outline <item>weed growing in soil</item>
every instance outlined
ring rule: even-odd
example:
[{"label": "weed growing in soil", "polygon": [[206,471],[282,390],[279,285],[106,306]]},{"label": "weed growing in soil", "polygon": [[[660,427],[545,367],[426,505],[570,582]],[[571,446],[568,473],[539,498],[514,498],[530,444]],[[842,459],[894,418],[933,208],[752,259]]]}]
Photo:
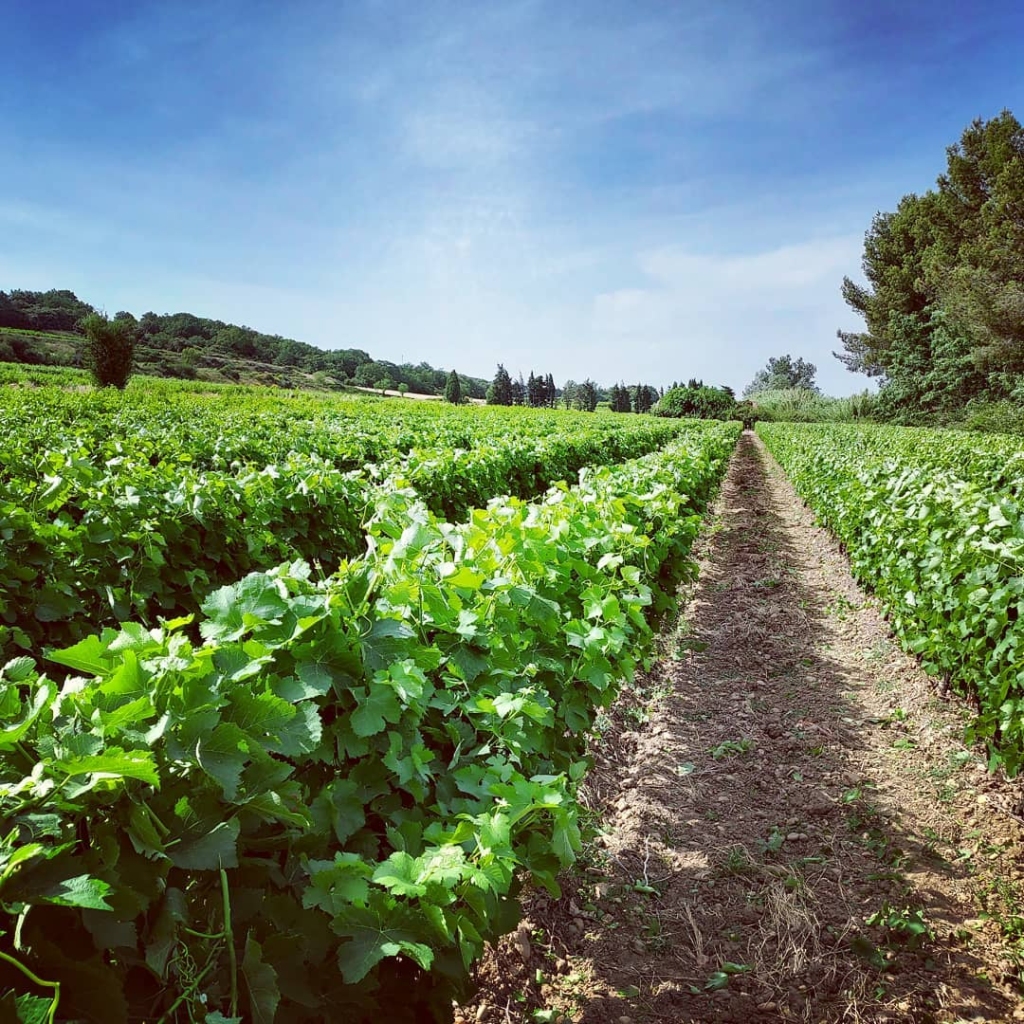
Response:
[{"label": "weed growing in soil", "polygon": [[926,922],[922,910],[908,907],[894,907],[886,901],[879,910],[868,916],[865,921],[866,925],[885,929],[887,943],[890,947],[897,944],[909,949],[918,949],[926,941],[933,941],[935,936],[933,932]]},{"label": "weed growing in soil", "polygon": [[712,758],[717,761],[729,757],[745,754],[751,749],[752,741],[747,737],[743,737],[738,740],[726,740],[714,747],[711,751]]}]

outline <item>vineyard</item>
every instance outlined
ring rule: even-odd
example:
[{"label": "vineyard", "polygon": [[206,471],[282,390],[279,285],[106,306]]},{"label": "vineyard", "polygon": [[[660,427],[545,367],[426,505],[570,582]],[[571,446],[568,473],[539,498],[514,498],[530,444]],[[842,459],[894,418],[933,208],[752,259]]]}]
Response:
[{"label": "vineyard", "polygon": [[1024,470],[1019,444],[1015,439],[919,429],[795,424],[758,424],[758,432],[802,496],[847,548],[854,574],[880,597],[896,635],[919,657],[926,670],[977,703],[977,716],[968,734],[989,744],[991,768],[1001,764],[1013,775],[1024,761],[1024,680],[1018,648],[1024,650],[1024,524],[1020,502]]},{"label": "vineyard", "polygon": [[409,485],[434,513],[455,521],[499,493],[534,499],[555,481],[574,478],[584,465],[616,463],[652,452],[687,428],[655,419],[627,426],[614,419],[550,413],[510,417],[497,408],[472,414],[407,405],[343,403],[309,396],[269,398],[235,388],[204,396],[166,385],[124,395],[68,394],[57,389],[9,389],[0,436],[0,515],[5,533],[0,558],[0,656],[74,642],[97,628],[129,620],[156,626],[157,618],[190,614],[211,589],[288,560],[304,559],[331,573],[341,561],[365,553],[363,522],[380,492]]},{"label": "vineyard", "polygon": [[[590,733],[625,681],[650,664],[657,630],[676,609],[678,586],[696,575],[691,549],[741,431],[736,423],[322,398],[241,388],[201,389],[154,383],[119,394],[8,386],[0,432],[0,815],[0,971],[5,1019],[176,1022],[449,1021],[487,944],[516,928],[524,885],[559,893],[559,877],[582,849],[578,789],[591,762]],[[898,428],[762,422],[757,431],[808,504],[844,544],[856,574],[881,600],[895,632],[929,672],[978,703],[970,733],[1013,775],[1024,758],[1024,701],[1018,656],[1024,535],[1019,506],[1020,452],[1008,439]]]},{"label": "vineyard", "polygon": [[244,392],[75,395],[45,388],[12,390],[2,431],[0,615],[4,624],[2,809],[5,821],[0,883],[8,1009],[30,1020],[60,1020],[225,1020],[420,1019],[426,1006],[444,1020],[486,941],[515,926],[517,890],[528,877],[552,889],[580,846],[574,790],[583,772],[587,729],[649,652],[658,617],[673,608],[675,586],[694,571],[688,553],[739,426],[491,410],[448,411],[394,403],[349,406],[297,396],[268,399]]}]

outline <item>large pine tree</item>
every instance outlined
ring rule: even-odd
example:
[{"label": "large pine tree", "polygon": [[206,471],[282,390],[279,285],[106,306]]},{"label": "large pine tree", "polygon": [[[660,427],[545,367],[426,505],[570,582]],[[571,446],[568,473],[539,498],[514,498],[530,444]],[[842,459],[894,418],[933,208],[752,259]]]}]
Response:
[{"label": "large pine tree", "polygon": [[956,411],[975,398],[1021,397],[1024,390],[1024,127],[1005,109],[997,118],[974,121],[947,151],[947,168],[931,191],[903,196],[894,211],[876,215],[865,238],[862,266],[867,286],[845,277],[841,291],[847,304],[865,320],[863,332],[838,332],[843,351],[835,354],[851,370],[882,378],[880,400],[883,411],[898,415]]}]

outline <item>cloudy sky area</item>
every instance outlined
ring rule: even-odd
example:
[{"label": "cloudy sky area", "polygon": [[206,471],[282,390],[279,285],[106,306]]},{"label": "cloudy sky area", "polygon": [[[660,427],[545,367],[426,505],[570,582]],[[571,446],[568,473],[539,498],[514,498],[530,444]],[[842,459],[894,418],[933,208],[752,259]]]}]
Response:
[{"label": "cloudy sky area", "polygon": [[1024,7],[1016,2],[785,0],[702,3],[665,0],[296,0],[287,4],[249,0],[38,0],[5,5],[0,94],[0,289],[66,287],[109,312],[188,311],[331,347],[361,347],[377,358],[430,363],[490,378],[499,359],[512,371],[663,384],[693,376],[741,389],[770,356],[787,352],[816,362],[824,391],[846,395],[868,384],[832,359],[836,328],[858,326],[838,294],[843,273],[858,276],[863,234],[875,212],[930,186],[944,165],[944,151],[971,120],[1009,108],[1022,117]]}]

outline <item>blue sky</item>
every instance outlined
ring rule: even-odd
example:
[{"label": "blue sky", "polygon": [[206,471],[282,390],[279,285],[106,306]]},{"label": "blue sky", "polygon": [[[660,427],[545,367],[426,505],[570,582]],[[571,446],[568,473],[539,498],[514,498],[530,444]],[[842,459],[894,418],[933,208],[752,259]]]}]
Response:
[{"label": "blue sky", "polygon": [[0,289],[66,287],[108,311],[190,311],[331,347],[362,347],[378,358],[427,362],[490,378],[497,363],[565,378],[663,382],[695,376],[741,389],[770,356],[787,352],[818,364],[818,381],[829,394],[849,394],[869,383],[832,359],[836,328],[858,326],[838,295],[843,273],[858,276],[862,239],[874,213],[932,185],[949,146],[973,118],[995,116],[1005,106],[1024,119],[1024,6],[1017,3],[754,1],[699,3],[665,0],[503,0],[163,1],[37,0],[4,5],[0,93]]}]

